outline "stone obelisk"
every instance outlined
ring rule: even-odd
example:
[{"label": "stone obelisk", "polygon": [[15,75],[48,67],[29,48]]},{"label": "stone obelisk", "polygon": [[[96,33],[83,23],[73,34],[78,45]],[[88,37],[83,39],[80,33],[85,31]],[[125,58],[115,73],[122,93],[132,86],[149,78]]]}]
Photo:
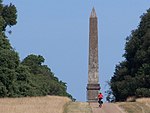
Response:
[{"label": "stone obelisk", "polygon": [[98,56],[98,25],[97,16],[94,8],[93,8],[90,16],[89,35],[89,57],[88,72],[88,77],[87,92],[87,101],[90,102],[96,102],[97,100],[97,96],[100,89],[99,78],[99,71]]}]

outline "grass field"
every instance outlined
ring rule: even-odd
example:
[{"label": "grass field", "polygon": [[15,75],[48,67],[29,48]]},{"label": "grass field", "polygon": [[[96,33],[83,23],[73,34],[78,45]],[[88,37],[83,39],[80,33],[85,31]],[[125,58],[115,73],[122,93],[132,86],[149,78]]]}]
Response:
[{"label": "grass field", "polygon": [[45,96],[47,97],[35,97],[19,98],[1,98],[0,101],[0,113],[63,113],[66,102],[67,103],[71,100],[66,97],[49,96]]},{"label": "grass field", "polygon": [[[36,97],[18,98],[1,98],[0,101],[0,113],[92,113],[92,110],[88,102],[72,102],[69,98],[65,97],[51,96],[46,96],[44,97]],[[142,98],[144,99],[137,99],[136,102],[131,102],[115,103],[118,105],[127,113],[150,113],[150,98],[148,99]],[[104,106],[107,107],[109,106]]]},{"label": "grass field", "polygon": [[143,98],[141,99],[137,99],[136,102],[130,102],[118,103],[120,107],[124,109],[127,113],[150,113],[150,98],[145,99],[147,98]]}]

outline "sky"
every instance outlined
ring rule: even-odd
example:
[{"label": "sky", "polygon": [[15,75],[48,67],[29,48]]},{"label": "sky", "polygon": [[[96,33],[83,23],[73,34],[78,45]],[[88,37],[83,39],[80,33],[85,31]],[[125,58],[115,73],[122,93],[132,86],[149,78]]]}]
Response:
[{"label": "sky", "polygon": [[125,59],[121,56],[124,54],[124,50],[126,39],[126,37],[130,35],[132,30],[136,29],[140,21],[140,17],[150,7],[150,0],[42,0],[37,1],[33,0],[3,0],[3,3],[6,4],[13,3],[17,8],[17,14],[18,16],[16,25],[6,30],[12,29],[12,35],[6,34],[9,38],[11,44],[14,48],[19,54],[21,60],[28,56],[30,54],[42,55],[45,59],[44,65],[48,65],[49,67],[55,75],[60,80],[67,83],[67,91],[78,101],[86,101],[86,88],[88,80],[88,58],[89,36],[89,16],[94,6],[98,17],[99,51],[99,82],[101,86],[101,92],[106,96],[104,92],[108,90],[107,80],[109,82],[115,70],[115,66],[120,62]]}]

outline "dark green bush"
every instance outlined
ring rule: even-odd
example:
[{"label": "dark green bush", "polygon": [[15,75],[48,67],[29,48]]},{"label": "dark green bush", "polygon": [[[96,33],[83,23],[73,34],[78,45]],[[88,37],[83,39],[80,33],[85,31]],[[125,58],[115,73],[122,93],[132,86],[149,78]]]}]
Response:
[{"label": "dark green bush", "polygon": [[139,88],[137,89],[136,90],[136,96],[139,97],[150,97],[150,89],[146,88]]}]

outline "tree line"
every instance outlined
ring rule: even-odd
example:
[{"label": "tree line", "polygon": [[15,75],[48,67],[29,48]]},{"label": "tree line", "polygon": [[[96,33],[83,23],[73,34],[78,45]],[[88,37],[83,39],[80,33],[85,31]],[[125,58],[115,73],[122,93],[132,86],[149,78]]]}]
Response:
[{"label": "tree line", "polygon": [[[2,0],[0,0],[0,97],[18,97],[35,96],[56,95],[63,96],[67,96],[73,99],[73,97],[68,93],[67,92],[67,85],[65,82],[61,81],[58,79],[47,65],[43,65],[44,61],[45,60],[43,56],[39,55],[35,55],[33,54],[29,55],[21,61],[20,60],[18,52],[15,51],[11,45],[7,36],[6,35],[6,31],[7,27],[11,27],[17,24],[17,10],[14,4],[4,5],[2,2]],[[8,32],[11,33],[11,31]]]},{"label": "tree line", "polygon": [[131,32],[131,35],[126,38],[125,51],[126,52],[122,55],[125,59],[125,60],[116,65],[114,74],[110,81],[110,87],[111,91],[109,91],[109,97],[111,93],[112,93],[114,97],[112,98],[115,99],[117,101],[125,101],[128,97],[132,97],[133,96],[138,98],[143,97],[150,97],[150,9],[148,9],[146,13],[144,13],[141,17],[140,16],[141,20],[137,28]]}]

